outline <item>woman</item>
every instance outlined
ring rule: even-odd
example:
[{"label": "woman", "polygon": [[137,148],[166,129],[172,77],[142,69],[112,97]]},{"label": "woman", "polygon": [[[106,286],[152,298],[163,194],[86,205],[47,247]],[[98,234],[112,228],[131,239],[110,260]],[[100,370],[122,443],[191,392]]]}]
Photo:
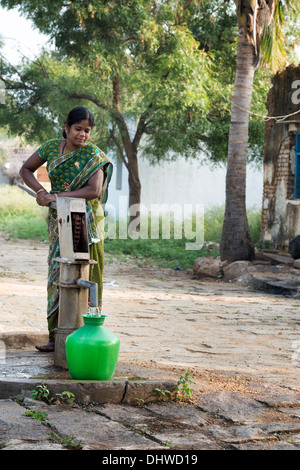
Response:
[{"label": "woman", "polygon": [[[76,107],[70,111],[65,124],[63,134],[64,139],[52,139],[40,146],[23,165],[20,171],[20,175],[25,183],[36,192],[37,203],[42,206],[49,206],[50,202],[55,202],[57,197],[76,197],[85,199],[86,203],[90,249],[90,258],[98,262],[90,268],[90,280],[99,284],[98,293],[99,305],[101,309],[102,291],[102,279],[104,260],[103,235],[99,238],[97,224],[103,220],[103,212],[101,208],[101,203],[105,203],[107,199],[107,189],[112,173],[112,166],[107,158],[96,145],[88,143],[92,129],[95,125],[94,118],[90,110],[84,107]],[[59,243],[57,225],[57,215],[55,209],[49,208],[48,230],[49,238],[48,279],[48,302],[47,313],[49,336],[49,342],[44,345],[35,347],[42,352],[54,352],[54,331],[58,324],[59,290],[55,284],[59,277],[59,263],[54,259],[60,256],[59,251]],[[51,185],[50,193],[38,182],[34,175],[35,171],[47,161],[47,169]]]}]

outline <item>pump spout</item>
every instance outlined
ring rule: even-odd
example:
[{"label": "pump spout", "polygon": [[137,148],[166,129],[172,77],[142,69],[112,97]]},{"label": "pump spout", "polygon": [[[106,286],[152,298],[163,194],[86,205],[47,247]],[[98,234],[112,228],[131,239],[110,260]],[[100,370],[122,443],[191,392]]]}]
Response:
[{"label": "pump spout", "polygon": [[98,307],[98,284],[94,282],[79,278],[79,279],[76,280],[76,284],[80,287],[87,288],[89,288],[90,292],[90,304],[89,302],[90,307]]}]

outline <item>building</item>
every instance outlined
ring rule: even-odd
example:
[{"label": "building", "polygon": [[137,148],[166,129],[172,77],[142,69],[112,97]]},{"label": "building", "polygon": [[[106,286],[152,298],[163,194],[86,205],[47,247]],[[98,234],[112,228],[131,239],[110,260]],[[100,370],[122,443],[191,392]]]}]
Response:
[{"label": "building", "polygon": [[261,243],[265,248],[286,249],[293,238],[300,234],[300,68],[293,65],[288,67],[283,71],[277,73],[273,80],[273,85],[268,96],[267,105],[269,116],[290,116],[285,119],[277,120],[272,119],[266,122],[266,135],[264,153],[263,176],[263,199],[262,210]]}]

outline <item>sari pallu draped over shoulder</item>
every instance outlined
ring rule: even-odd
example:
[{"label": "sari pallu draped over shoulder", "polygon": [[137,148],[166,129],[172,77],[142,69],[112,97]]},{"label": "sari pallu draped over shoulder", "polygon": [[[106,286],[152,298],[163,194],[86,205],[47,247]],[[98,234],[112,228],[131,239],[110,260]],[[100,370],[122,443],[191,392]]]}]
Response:
[{"label": "sari pallu draped over shoulder", "polygon": [[[88,234],[90,247],[90,258],[96,261],[97,265],[92,265],[90,269],[90,280],[98,283],[98,292],[99,306],[101,309],[102,299],[102,278],[104,263],[104,216],[102,205],[107,201],[108,187],[112,173],[112,165],[109,160],[105,155],[97,146],[90,144],[70,152],[60,155],[59,150],[61,141],[58,138],[44,143],[38,150],[39,155],[47,164],[47,169],[51,185],[51,192],[56,193],[69,192],[83,187],[91,176],[96,173],[99,169],[103,170],[104,177],[102,189],[100,197],[86,202],[86,207]],[[49,244],[48,269],[48,297],[47,318],[57,311],[59,304],[59,288],[55,285],[59,280],[60,263],[54,260],[60,257],[57,217],[56,210],[49,208],[48,226]]]}]

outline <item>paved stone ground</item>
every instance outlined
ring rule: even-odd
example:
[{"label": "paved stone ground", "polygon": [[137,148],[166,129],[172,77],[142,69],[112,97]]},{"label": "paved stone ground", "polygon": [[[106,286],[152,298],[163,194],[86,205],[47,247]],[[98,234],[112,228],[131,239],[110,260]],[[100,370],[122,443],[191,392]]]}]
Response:
[{"label": "paved stone ground", "polygon": [[[30,397],[0,396],[0,447],[5,450],[26,449],[65,449],[63,444],[72,437],[81,443],[83,449],[160,451],[235,450],[261,449],[272,450],[298,450],[300,445],[299,308],[299,299],[269,295],[235,284],[214,283],[193,281],[188,273],[139,266],[130,262],[118,264],[108,261],[105,274],[105,301],[104,314],[108,313],[107,326],[121,338],[120,360],[137,375],[150,374],[150,378],[176,379],[189,369],[194,382],[193,402],[187,405],[175,402],[140,402],[140,407],[126,403],[78,404],[69,408],[32,401]],[[19,334],[45,335],[46,247],[26,243],[8,242],[1,238],[0,253],[0,331],[7,347],[16,345]],[[24,415],[26,409],[47,413],[46,424]]]},{"label": "paved stone ground", "polygon": [[[50,405],[20,396],[18,401],[9,399],[0,400],[0,445],[3,450],[59,450],[80,448],[84,450],[129,451],[159,451],[163,453],[175,451],[228,450],[300,450],[300,408],[299,397],[295,394],[278,392],[271,395],[258,394],[255,398],[234,392],[218,392],[197,397],[193,404],[184,404],[172,401],[166,402],[151,403],[134,407],[126,404],[91,404],[84,406],[67,406],[59,404]],[[38,416],[42,416],[42,421],[37,420]]]}]

